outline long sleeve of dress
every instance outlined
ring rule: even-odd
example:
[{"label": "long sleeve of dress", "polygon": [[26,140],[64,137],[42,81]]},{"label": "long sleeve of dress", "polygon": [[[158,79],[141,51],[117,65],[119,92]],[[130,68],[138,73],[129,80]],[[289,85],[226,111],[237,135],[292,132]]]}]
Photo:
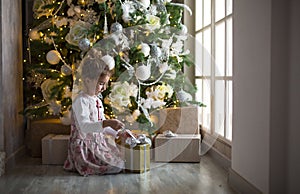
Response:
[{"label": "long sleeve of dress", "polygon": [[[102,132],[103,134],[107,134],[113,136],[115,139],[117,136],[117,131],[111,128],[112,127],[107,127],[103,128],[103,122],[105,119],[103,106],[102,102],[95,97],[88,96],[82,93],[81,93],[72,104],[72,106],[74,117],[75,123],[80,130],[85,133],[89,133]],[[96,100],[99,104],[97,105]]]},{"label": "long sleeve of dress", "polygon": [[87,133],[99,132],[103,132],[103,128],[102,121],[98,121],[97,115],[98,114],[94,112],[97,111],[96,107],[97,106],[92,104],[90,99],[81,97],[78,97],[72,104],[73,113],[75,122],[78,126],[82,132]]}]

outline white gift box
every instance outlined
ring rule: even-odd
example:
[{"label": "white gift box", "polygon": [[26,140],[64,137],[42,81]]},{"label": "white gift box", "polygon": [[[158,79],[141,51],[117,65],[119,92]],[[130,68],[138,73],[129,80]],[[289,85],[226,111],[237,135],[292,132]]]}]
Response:
[{"label": "white gift box", "polygon": [[198,107],[194,106],[190,106],[186,107],[168,108],[159,110],[159,132],[162,133],[167,130],[169,130],[173,132],[173,133],[182,134],[199,134],[198,110]]},{"label": "white gift box", "polygon": [[41,142],[42,138],[49,134],[62,134],[66,135],[70,134],[70,125],[63,125],[60,120],[61,119],[53,118],[50,118],[46,119],[41,119],[31,120],[29,119],[27,125],[28,123],[26,134],[26,144],[28,148],[31,157],[42,157],[42,149]]},{"label": "white gift box", "polygon": [[158,162],[200,162],[200,134],[178,134],[177,136],[173,137],[166,137],[162,134],[158,134],[156,138],[155,139],[155,161]]},{"label": "white gift box", "polygon": [[68,149],[69,135],[61,135],[49,134],[43,138],[42,139],[42,163],[45,164],[54,164],[59,165],[63,164],[67,157]]}]

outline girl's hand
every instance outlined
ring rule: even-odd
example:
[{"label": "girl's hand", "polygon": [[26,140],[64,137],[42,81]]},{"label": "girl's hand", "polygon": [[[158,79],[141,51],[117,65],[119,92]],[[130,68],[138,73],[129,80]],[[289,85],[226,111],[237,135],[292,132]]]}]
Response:
[{"label": "girl's hand", "polygon": [[114,129],[114,130],[118,130],[124,128],[125,124],[120,121],[116,119],[106,119],[108,120],[104,120],[103,123],[103,128],[108,127],[110,127]]},{"label": "girl's hand", "polygon": [[120,138],[125,140],[129,137],[131,137],[131,136],[127,130],[119,130],[117,136],[120,137]]}]

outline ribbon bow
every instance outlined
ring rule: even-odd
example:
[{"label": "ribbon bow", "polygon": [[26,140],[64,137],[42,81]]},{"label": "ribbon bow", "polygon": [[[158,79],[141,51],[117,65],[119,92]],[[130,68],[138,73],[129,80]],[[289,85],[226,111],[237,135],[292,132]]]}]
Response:
[{"label": "ribbon bow", "polygon": [[128,137],[125,141],[125,143],[129,145],[130,147],[131,148],[132,148],[140,144],[149,144],[151,148],[152,143],[150,139],[144,134],[140,134],[136,137],[133,135],[131,131],[127,130],[127,131],[130,136],[131,137]]}]

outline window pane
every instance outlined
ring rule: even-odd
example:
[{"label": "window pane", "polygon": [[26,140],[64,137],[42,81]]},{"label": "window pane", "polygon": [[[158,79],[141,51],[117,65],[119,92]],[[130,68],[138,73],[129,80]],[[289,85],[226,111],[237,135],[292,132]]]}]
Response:
[{"label": "window pane", "polygon": [[209,130],[210,132],[211,128],[211,95],[211,90],[210,81],[206,79],[204,79],[203,84],[203,103],[207,106],[202,108],[203,110],[203,127]]},{"label": "window pane", "polygon": [[223,80],[216,80],[215,85],[216,83],[215,92],[215,132],[220,135],[224,137],[224,124],[225,114],[224,116],[225,108],[224,104],[225,96],[225,81]]},{"label": "window pane", "polygon": [[203,75],[206,76],[210,76],[211,74],[211,29],[209,28],[203,32],[203,44],[204,48],[203,57]]},{"label": "window pane", "polygon": [[227,6],[226,13],[227,15],[232,14],[232,0],[227,0]]},{"label": "window pane", "polygon": [[[202,79],[196,79],[195,81],[197,89],[196,95],[195,96],[195,100],[199,102],[203,102],[203,89],[202,85],[203,83]],[[199,108],[201,109],[198,109],[198,115],[199,123],[202,124],[203,124],[203,108]]]},{"label": "window pane", "polygon": [[227,29],[226,38],[227,39],[226,46],[227,50],[226,55],[227,53],[226,57],[227,73],[226,71],[227,76],[232,76],[233,66],[232,57],[233,59],[233,46],[232,48],[233,42],[232,21],[232,17],[231,17],[227,20],[227,24],[226,31]]},{"label": "window pane", "polygon": [[202,20],[203,20],[202,15],[203,17],[203,13],[202,10],[203,12],[202,5],[202,0],[196,0],[195,3],[196,8],[195,11],[196,9],[195,14],[195,21],[196,23],[195,28],[197,32],[199,30],[202,29],[203,25]]},{"label": "window pane", "polygon": [[219,21],[221,19],[225,17],[225,0],[215,0],[215,21]]},{"label": "window pane", "polygon": [[225,22],[223,22],[217,25],[216,26],[216,35],[215,33],[216,39],[215,57],[216,64],[216,68],[215,71],[217,76],[225,76]]},{"label": "window pane", "polygon": [[[207,25],[211,24],[211,0],[205,0],[203,1],[204,7],[204,22],[203,26],[207,26]],[[200,0],[196,0],[198,1]]]},{"label": "window pane", "polygon": [[196,34],[195,53],[195,75],[197,76],[201,76],[203,75],[202,71],[203,73],[203,50],[202,39],[203,33],[201,32],[199,33]]},{"label": "window pane", "polygon": [[196,79],[195,81],[197,89],[196,95],[195,96],[195,100],[198,101],[203,102],[203,80],[201,79]]},{"label": "window pane", "polygon": [[227,92],[226,90],[227,97],[226,108],[227,106],[226,115],[226,139],[227,139],[231,141],[232,139],[232,108],[233,104],[232,93],[233,93],[232,88],[232,81],[227,81]]}]

